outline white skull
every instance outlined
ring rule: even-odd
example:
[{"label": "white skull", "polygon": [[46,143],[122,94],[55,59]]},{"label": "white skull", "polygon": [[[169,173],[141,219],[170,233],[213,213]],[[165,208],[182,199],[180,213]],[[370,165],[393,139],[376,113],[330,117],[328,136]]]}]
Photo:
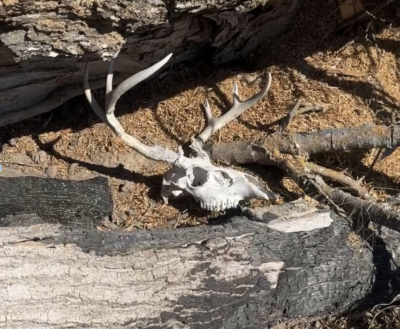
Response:
[{"label": "white skull", "polygon": [[169,199],[174,199],[191,196],[199,203],[202,209],[217,211],[238,207],[239,201],[253,198],[270,199],[276,199],[275,194],[267,190],[259,183],[255,177],[229,168],[224,168],[215,166],[206,158],[188,158],[181,156],[172,168],[163,176],[162,197],[167,204]]}]

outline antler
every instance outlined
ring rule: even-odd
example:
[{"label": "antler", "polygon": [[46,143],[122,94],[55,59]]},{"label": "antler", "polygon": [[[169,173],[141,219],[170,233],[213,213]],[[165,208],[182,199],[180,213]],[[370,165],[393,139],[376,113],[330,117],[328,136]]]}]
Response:
[{"label": "antler", "polygon": [[237,84],[235,83],[233,87],[233,107],[224,114],[218,118],[214,118],[212,114],[210,105],[207,99],[205,102],[204,105],[204,110],[205,114],[208,124],[202,133],[197,136],[197,140],[199,140],[203,145],[214,133],[239,116],[255,104],[265,96],[268,92],[271,86],[272,79],[270,73],[268,73],[268,82],[261,91],[252,97],[245,101],[241,102],[239,97]]},{"label": "antler", "polygon": [[134,137],[126,133],[124,129],[114,115],[115,106],[119,98],[130,89],[139,83],[143,81],[152,75],[164,66],[168,62],[172,55],[171,53],[159,62],[148,68],[139,72],[123,81],[114,91],[113,88],[113,61],[111,61],[109,66],[106,84],[106,94],[105,111],[100,107],[97,102],[92,96],[88,80],[88,63],[86,64],[83,83],[86,97],[92,108],[102,121],[104,121],[113,131],[117,135],[128,145],[144,156],[157,161],[164,161],[169,163],[173,163],[178,159],[179,154],[157,145],[153,146],[147,146]]},{"label": "antler", "polygon": [[233,90],[234,102],[232,108],[218,119],[213,118],[208,100],[205,104],[205,112],[208,122],[206,129],[195,139],[193,137],[191,147],[197,151],[197,157],[191,158],[185,157],[181,148],[179,148],[179,154],[159,146],[146,146],[137,139],[125,133],[124,129],[114,115],[115,106],[119,98],[132,87],[151,76],[167,63],[173,54],[170,54],[161,61],[123,81],[117,88],[113,91],[113,62],[110,63],[106,82],[106,92],[105,111],[101,108],[92,96],[88,81],[88,63],[84,73],[84,91],[88,101],[95,112],[125,143],[146,157],[158,161],[165,161],[172,164],[172,168],[164,176],[161,194],[166,202],[171,197],[193,196],[200,204],[202,208],[210,210],[221,210],[236,207],[241,200],[246,200],[254,197],[266,199],[276,198],[274,194],[266,190],[254,177],[235,170],[218,167],[212,164],[208,155],[202,148],[203,143],[207,141],[211,135],[251,107],[267,93],[271,84],[271,78],[270,74],[267,84],[262,91],[244,102],[240,102],[236,83]]}]

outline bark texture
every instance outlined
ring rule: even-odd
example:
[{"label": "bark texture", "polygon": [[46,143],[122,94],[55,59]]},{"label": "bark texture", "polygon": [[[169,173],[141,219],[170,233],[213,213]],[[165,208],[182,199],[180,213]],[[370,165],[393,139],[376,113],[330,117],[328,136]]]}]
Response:
[{"label": "bark texture", "polygon": [[108,65],[103,60],[118,56],[115,67],[116,73],[132,74],[155,63],[171,52],[175,54],[174,59],[171,63],[186,60],[205,53],[217,63],[225,62],[235,59],[244,58],[261,42],[272,36],[278,35],[288,27],[303,0],[264,0],[188,1],[148,0],[128,1],[124,0],[74,1],[32,1],[0,0],[0,20],[2,28],[0,34],[0,126],[19,121],[55,108],[67,100],[82,93],[82,75],[86,61],[91,61],[90,70],[91,87],[94,89],[103,87]]},{"label": "bark texture", "polygon": [[[43,220],[49,223],[58,223],[73,227],[94,228],[99,224],[104,216],[111,215],[113,210],[113,204],[109,188],[107,179],[100,177],[91,180],[83,181],[73,181],[35,177],[14,177],[10,178],[0,177],[0,193],[1,197],[0,202],[0,226],[15,225],[14,219],[7,215],[26,214],[36,214]],[[21,221],[17,223],[21,225],[28,225],[37,224],[37,216],[27,222]]]},{"label": "bark texture", "polygon": [[374,283],[374,264],[371,250],[364,243],[351,243],[351,230],[347,223],[326,209],[318,209],[303,200],[288,204],[249,211],[245,217],[220,218],[215,225],[173,230],[138,231],[134,233],[85,231],[47,224],[0,228],[0,324],[2,328],[104,328],[255,328],[265,328],[278,319],[320,315],[345,311],[364,300]]},{"label": "bark texture", "polygon": [[228,164],[239,164],[258,163],[268,165],[276,164],[271,159],[270,155],[277,151],[283,154],[300,155],[307,157],[315,154],[328,153],[334,151],[341,151],[361,149],[384,148],[394,148],[400,144],[400,125],[390,126],[366,125],[362,126],[348,128],[326,129],[318,132],[312,133],[276,134],[270,135],[259,141],[243,141],[217,144],[213,145],[209,144],[205,146],[205,149],[213,160]]}]

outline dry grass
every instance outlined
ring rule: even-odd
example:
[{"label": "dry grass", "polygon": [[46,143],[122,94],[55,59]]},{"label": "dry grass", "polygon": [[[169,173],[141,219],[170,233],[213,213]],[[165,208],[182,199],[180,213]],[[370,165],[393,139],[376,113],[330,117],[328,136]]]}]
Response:
[{"label": "dry grass", "polygon": [[[378,50],[374,44],[366,41],[362,32],[352,36],[338,36],[322,41],[339,21],[340,17],[334,1],[307,1],[292,30],[283,37],[272,39],[252,55],[245,67],[231,65],[214,67],[200,61],[173,66],[163,78],[144,83],[121,99],[118,105],[117,115],[128,132],[148,143],[157,143],[174,150],[204,128],[205,122],[200,104],[208,97],[215,116],[220,114],[230,105],[232,84],[237,81],[242,98],[250,97],[259,90],[265,70],[272,73],[273,81],[269,96],[211,138],[216,143],[237,140],[261,139],[266,133],[266,125],[284,117],[299,95],[308,101],[326,106],[326,113],[310,113],[295,119],[288,129],[291,132],[309,132],[327,128],[347,127],[375,123],[387,123],[400,104],[400,25],[382,28],[376,35]],[[48,154],[49,164],[58,167],[57,178],[69,178],[68,169],[71,163],[78,163],[82,173],[106,175],[109,179],[115,203],[116,222],[133,227],[148,228],[166,224],[177,219],[182,212],[187,211],[180,219],[179,225],[198,225],[202,218],[213,215],[203,211],[191,200],[185,200],[166,205],[160,198],[161,177],[169,165],[139,159],[135,153],[118,139],[94,114],[82,96],[65,104],[55,111],[6,127],[0,127],[0,137],[7,139],[17,137],[15,145],[4,144],[1,159],[12,159],[17,154],[31,154],[43,148]],[[385,200],[388,195],[399,191],[400,154],[399,150],[387,158],[378,162],[366,180],[374,195],[380,200]],[[321,165],[346,171],[355,178],[362,176],[375,157],[376,149],[371,152],[346,152],[324,156],[317,159]],[[287,200],[302,194],[296,184],[276,169],[251,166],[239,170],[248,170]],[[310,322],[294,328],[369,328],[372,318],[365,314],[326,321]],[[115,165],[98,165],[99,154],[114,158],[121,154],[131,154],[134,161],[141,161],[140,167],[127,163],[137,169],[131,172]],[[370,328],[398,328],[400,323],[398,308],[380,314]],[[256,77],[256,83],[247,83]]]}]

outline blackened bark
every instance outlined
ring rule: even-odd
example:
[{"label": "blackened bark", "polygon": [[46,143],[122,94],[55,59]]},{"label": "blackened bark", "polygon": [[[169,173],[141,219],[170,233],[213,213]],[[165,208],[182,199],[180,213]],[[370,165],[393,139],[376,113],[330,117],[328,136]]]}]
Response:
[{"label": "blackened bark", "polygon": [[[0,177],[0,218],[4,218],[0,221],[0,226],[7,226],[12,224],[11,217],[7,218],[8,215],[25,214],[35,214],[47,222],[64,224],[70,227],[77,227],[92,228],[98,225],[104,216],[112,215],[113,206],[110,189],[109,190],[107,179],[100,177],[85,181],[71,181],[48,178],[32,177],[12,177],[10,178]],[[33,223],[29,221],[24,225],[32,225]]]},{"label": "blackened bark", "polygon": [[254,209],[246,216],[219,219],[220,224],[182,229],[142,231],[131,233],[71,230],[47,224],[25,227],[17,226],[0,229],[0,295],[2,299],[0,324],[13,328],[37,328],[45,326],[56,328],[72,326],[98,328],[113,327],[154,328],[265,328],[279,320],[303,316],[318,316],[349,310],[365,298],[374,282],[374,265],[370,248],[361,241],[354,241],[348,223],[326,209],[319,209],[304,201],[262,209]]}]

